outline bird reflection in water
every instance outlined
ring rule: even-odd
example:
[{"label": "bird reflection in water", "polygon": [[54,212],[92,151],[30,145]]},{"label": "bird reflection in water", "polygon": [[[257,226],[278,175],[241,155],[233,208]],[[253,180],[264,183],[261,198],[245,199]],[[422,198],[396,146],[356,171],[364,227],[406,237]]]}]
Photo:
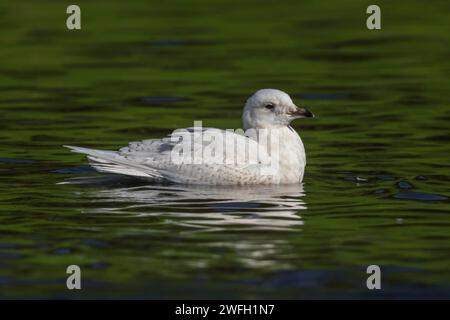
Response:
[{"label": "bird reflection in water", "polygon": [[307,208],[302,199],[305,194],[303,184],[279,185],[261,185],[237,187],[188,185],[150,185],[142,183],[137,184],[135,180],[117,176],[97,176],[66,179],[63,183],[88,188],[81,194],[86,201],[98,203],[94,208],[89,208],[85,213],[100,214],[127,214],[133,216],[156,216],[166,218],[167,223],[175,224],[200,231],[214,231],[239,229],[262,230],[291,230],[304,224],[299,212]]}]

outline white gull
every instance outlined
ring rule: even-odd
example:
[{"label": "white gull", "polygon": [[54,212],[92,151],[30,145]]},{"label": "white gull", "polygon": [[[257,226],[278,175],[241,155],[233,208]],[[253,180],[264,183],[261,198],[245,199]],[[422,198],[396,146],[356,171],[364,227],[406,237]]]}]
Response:
[{"label": "white gull", "polygon": [[159,181],[188,184],[224,185],[279,184],[300,183],[303,179],[306,162],[305,150],[300,136],[290,125],[291,121],[298,118],[313,117],[311,111],[296,106],[288,94],[277,89],[260,89],[247,100],[242,117],[245,134],[212,128],[200,128],[196,127],[177,130],[164,139],[152,139],[129,143],[129,145],[116,151],[106,151],[65,145],[74,152],[86,154],[91,164],[97,171],[141,177]]}]

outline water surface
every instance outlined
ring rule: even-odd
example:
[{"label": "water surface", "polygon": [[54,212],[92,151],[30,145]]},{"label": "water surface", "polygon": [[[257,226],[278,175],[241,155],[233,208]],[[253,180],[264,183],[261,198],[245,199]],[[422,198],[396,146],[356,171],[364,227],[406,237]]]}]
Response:
[{"label": "water surface", "polygon": [[[69,32],[65,27],[65,6],[52,1],[0,3],[2,49],[0,55],[0,296],[10,298],[357,298],[384,298],[450,297],[449,123],[450,119],[448,26],[450,7],[447,1],[436,1],[422,8],[419,1],[401,3],[381,0],[383,30],[369,32],[365,27],[367,2],[339,1],[236,2],[204,1],[169,3],[137,1],[124,5],[119,2],[79,1],[82,11],[82,31]],[[239,129],[241,109],[246,98],[257,89],[272,86],[290,93],[298,104],[310,108],[318,117],[294,122],[306,146],[308,163],[304,184],[293,186],[227,188],[151,185],[143,181],[96,174],[83,157],[60,147],[67,144],[115,150],[130,141],[164,136],[176,128],[192,126],[194,120],[202,120],[205,126]],[[368,291],[365,285],[367,265],[378,264],[382,270],[382,291]],[[66,290],[66,266],[73,264],[82,267],[82,291]]]}]

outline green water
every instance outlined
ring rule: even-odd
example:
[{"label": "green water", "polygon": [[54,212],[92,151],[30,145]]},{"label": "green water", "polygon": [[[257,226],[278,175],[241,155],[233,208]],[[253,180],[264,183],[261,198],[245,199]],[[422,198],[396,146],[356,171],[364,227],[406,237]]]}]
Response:
[{"label": "green water", "polygon": [[[450,298],[450,209],[449,205],[450,37],[449,29],[450,5],[448,1],[376,1],[382,10],[382,30],[368,31],[365,25],[367,1],[212,1],[148,2],[76,1],[82,11],[82,31],[67,31],[65,24],[67,4],[55,1],[0,2],[0,297],[13,298],[356,298],[400,298],[431,297]],[[84,157],[62,148],[62,143],[115,150],[130,141],[164,136],[176,128],[192,126],[194,120],[202,120],[206,127],[239,128],[243,101],[258,88],[276,87],[290,93],[299,105],[307,106],[317,117],[293,123],[306,145],[308,164],[303,186],[232,188],[212,188],[150,185],[133,180],[100,175],[90,170]],[[366,287],[366,266],[374,264],[382,267],[382,290],[369,291]],[[82,290],[66,290],[67,265],[80,265],[82,272]]]}]

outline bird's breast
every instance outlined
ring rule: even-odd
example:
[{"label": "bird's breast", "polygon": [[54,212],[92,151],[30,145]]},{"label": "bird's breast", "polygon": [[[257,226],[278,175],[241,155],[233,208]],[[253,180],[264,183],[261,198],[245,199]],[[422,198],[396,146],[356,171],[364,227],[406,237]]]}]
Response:
[{"label": "bird's breast", "polygon": [[306,158],[304,146],[301,139],[298,134],[294,131],[288,131],[283,137],[280,141],[279,156],[279,167],[280,183],[297,183],[302,182],[306,163]]}]

